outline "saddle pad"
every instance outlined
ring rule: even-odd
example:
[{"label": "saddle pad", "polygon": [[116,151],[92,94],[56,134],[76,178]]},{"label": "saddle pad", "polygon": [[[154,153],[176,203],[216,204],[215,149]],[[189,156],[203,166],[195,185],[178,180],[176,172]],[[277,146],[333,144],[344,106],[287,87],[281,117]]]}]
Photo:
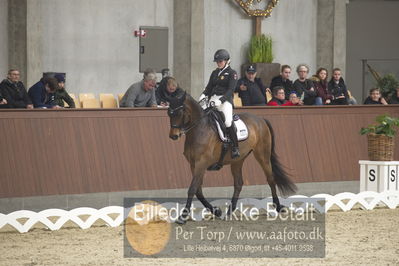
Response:
[{"label": "saddle pad", "polygon": [[[240,119],[237,120],[232,122],[236,124],[235,125],[237,129],[237,137],[238,141],[243,141],[247,139],[248,137],[248,129],[244,122]],[[218,131],[220,139],[224,142],[228,141],[222,130],[218,121],[216,121],[215,120]]]}]

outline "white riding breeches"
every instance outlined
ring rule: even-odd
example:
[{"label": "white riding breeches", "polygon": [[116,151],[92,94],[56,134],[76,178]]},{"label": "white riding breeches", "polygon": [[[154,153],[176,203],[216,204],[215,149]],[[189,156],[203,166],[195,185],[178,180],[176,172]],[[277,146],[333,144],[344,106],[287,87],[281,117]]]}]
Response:
[{"label": "white riding breeches", "polygon": [[[232,123],[233,115],[233,108],[232,104],[228,101],[223,102],[220,106],[216,107],[219,111],[223,112],[223,113],[225,117],[225,124],[227,128],[231,127]],[[222,96],[223,95],[217,96],[219,95],[212,95],[210,98],[209,102],[216,101],[214,100],[219,100]]]}]

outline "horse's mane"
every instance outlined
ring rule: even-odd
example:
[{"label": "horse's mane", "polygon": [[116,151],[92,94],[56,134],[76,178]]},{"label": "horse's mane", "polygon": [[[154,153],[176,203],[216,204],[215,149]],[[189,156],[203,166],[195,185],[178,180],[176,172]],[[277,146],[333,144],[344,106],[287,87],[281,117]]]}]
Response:
[{"label": "horse's mane", "polygon": [[201,107],[199,103],[188,93],[186,93],[186,100],[188,104],[192,107],[194,111],[196,111],[200,114],[202,114],[204,111]]}]

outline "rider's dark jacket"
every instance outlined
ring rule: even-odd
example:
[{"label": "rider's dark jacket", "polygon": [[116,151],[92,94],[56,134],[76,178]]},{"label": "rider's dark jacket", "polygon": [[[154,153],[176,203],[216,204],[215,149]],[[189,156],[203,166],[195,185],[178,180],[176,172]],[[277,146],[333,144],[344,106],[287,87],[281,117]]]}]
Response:
[{"label": "rider's dark jacket", "polygon": [[220,99],[221,102],[229,101],[233,105],[233,96],[234,90],[236,86],[237,80],[237,74],[235,70],[234,70],[229,66],[221,71],[218,69],[214,70],[211,75],[208,84],[205,89],[204,94],[209,97],[213,95],[224,95]]}]

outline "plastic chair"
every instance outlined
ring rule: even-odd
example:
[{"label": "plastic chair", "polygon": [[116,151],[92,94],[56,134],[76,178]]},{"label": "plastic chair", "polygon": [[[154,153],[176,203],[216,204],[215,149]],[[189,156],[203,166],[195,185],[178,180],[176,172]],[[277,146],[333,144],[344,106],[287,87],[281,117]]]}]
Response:
[{"label": "plastic chair", "polygon": [[120,93],[119,95],[118,93],[118,103],[120,103],[124,95],[124,93]]},{"label": "plastic chair", "polygon": [[234,107],[242,107],[242,101],[238,94],[239,93],[234,93],[234,100],[233,98]]},{"label": "plastic chair", "polygon": [[[74,93],[68,93],[71,98],[73,99],[75,104],[75,108],[81,108],[81,104],[77,99]],[[68,105],[69,104],[65,103],[65,107],[68,107]]]},{"label": "plastic chair", "polygon": [[268,91],[266,89],[266,99],[268,103],[272,98],[272,94]]},{"label": "plastic chair", "polygon": [[87,98],[82,101],[82,108],[100,108],[100,103],[97,99],[93,98]]},{"label": "plastic chair", "polygon": [[80,93],[79,96],[79,100],[83,108],[83,101],[86,99],[95,99],[95,97],[94,93]]},{"label": "plastic chair", "polygon": [[117,103],[116,99],[115,99],[113,94],[109,94],[101,93],[100,96],[100,103],[102,108],[117,108]]}]

